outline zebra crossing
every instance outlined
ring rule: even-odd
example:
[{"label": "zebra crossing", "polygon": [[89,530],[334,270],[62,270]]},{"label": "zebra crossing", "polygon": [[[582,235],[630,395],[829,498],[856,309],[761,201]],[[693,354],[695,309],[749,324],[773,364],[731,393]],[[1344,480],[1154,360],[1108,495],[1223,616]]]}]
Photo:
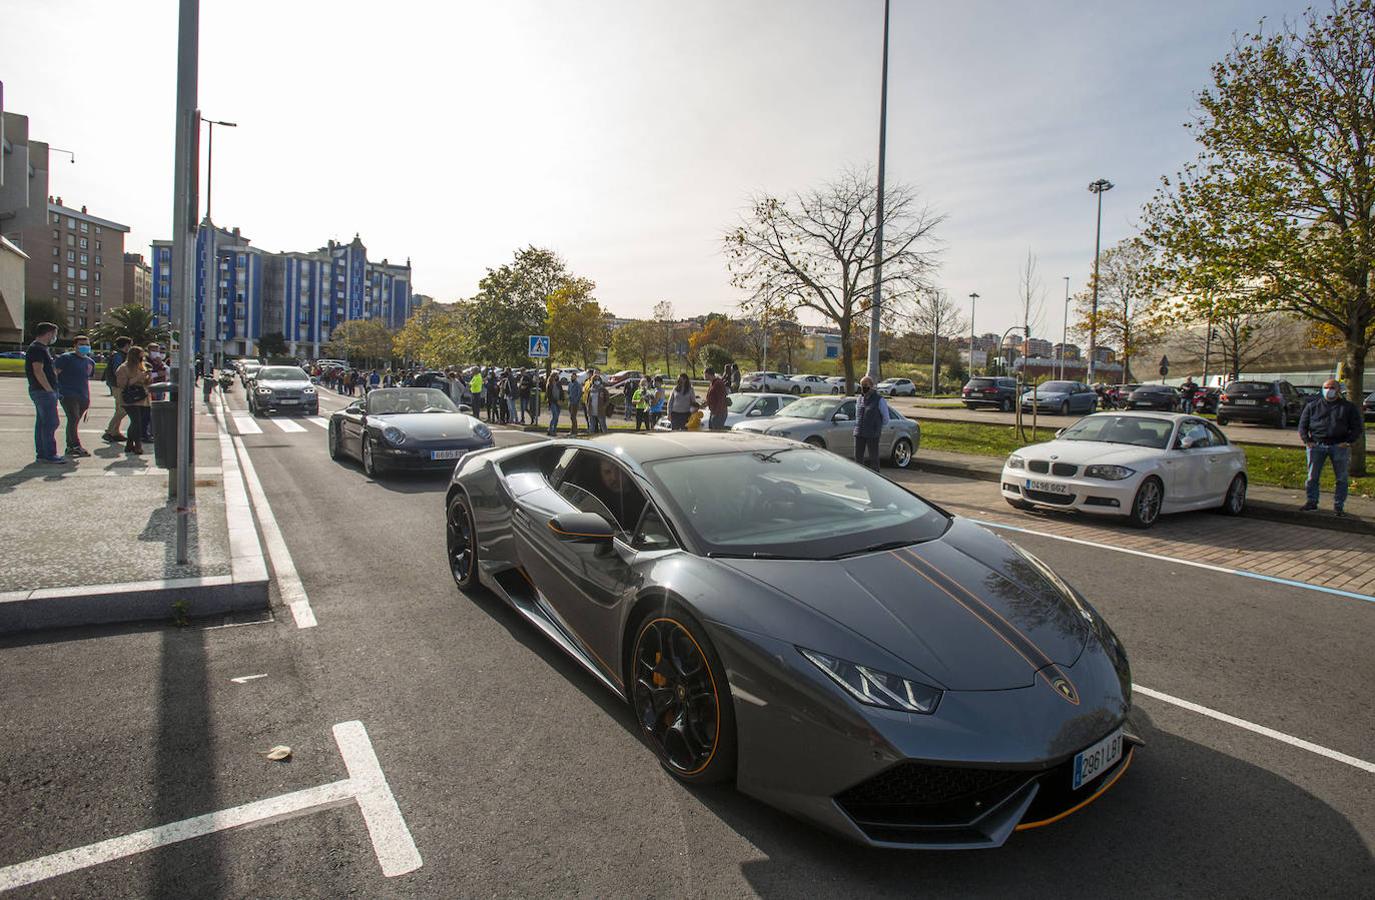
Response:
[{"label": "zebra crossing", "polygon": [[256,418],[247,412],[236,410],[229,410],[229,420],[231,433],[241,436],[280,432],[288,434],[297,434],[314,431],[301,423],[306,423],[323,431],[328,430],[328,420],[319,416],[304,417],[299,419],[279,418]]}]

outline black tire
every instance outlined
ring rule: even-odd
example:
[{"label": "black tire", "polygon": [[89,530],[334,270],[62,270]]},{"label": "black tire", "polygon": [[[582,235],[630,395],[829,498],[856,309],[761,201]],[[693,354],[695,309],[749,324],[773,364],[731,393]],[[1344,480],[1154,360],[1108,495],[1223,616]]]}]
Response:
[{"label": "black tire", "polygon": [[1006,502],[1015,509],[1022,511],[1027,511],[1033,509],[1034,505],[1023,500],[1005,497]]},{"label": "black tire", "polygon": [[1288,430],[1289,424],[1287,410],[1282,408],[1279,413],[1277,421],[1277,427],[1282,430]]},{"label": "black tire", "polygon": [[802,392],[801,388],[799,386],[795,386],[791,388],[791,393],[796,396],[800,396]]},{"label": "black tire", "polygon": [[1229,421],[1225,416],[1219,414],[1216,419],[1216,424],[1220,426],[1226,426]]},{"label": "black tire", "polygon": [[382,468],[375,459],[372,447],[372,441],[370,437],[365,435],[362,442],[361,459],[364,472],[369,478],[376,480],[382,475]]},{"label": "black tire", "polygon": [[1164,495],[1163,485],[1158,478],[1151,476],[1144,481],[1133,499],[1128,519],[1132,526],[1142,529],[1147,529],[1154,525],[1159,517]]},{"label": "black tire", "polygon": [[1238,473],[1233,479],[1219,509],[1224,514],[1230,516],[1239,516],[1244,512],[1246,499],[1247,479],[1244,474]]},{"label": "black tire", "polygon": [[715,784],[732,780],[736,766],[736,729],[733,703],[724,667],[704,631],[682,607],[670,601],[636,623],[627,666],[627,695],[641,735],[655,753],[663,767],[678,780],[693,784]]},{"label": "black tire", "polygon": [[824,439],[817,436],[813,436],[805,439],[804,443],[824,449],[826,446]]},{"label": "black tire", "polygon": [[904,469],[910,468],[914,455],[911,441],[905,437],[896,439],[891,452],[890,461],[895,468]]},{"label": "black tire", "polygon": [[449,503],[446,518],[446,551],[452,576],[456,585],[460,590],[467,591],[479,586],[477,561],[478,547],[477,531],[464,495],[460,493],[454,496]]},{"label": "black tire", "polygon": [[330,458],[335,461],[342,461],[343,456],[342,449],[340,445],[340,438],[339,431],[335,423],[332,420],[329,424],[327,435],[327,447]]},{"label": "black tire", "polygon": [[1013,404],[1011,398],[1003,398],[999,407],[1002,412],[1013,412]]},{"label": "black tire", "polygon": [[1068,416],[1070,411],[1070,406],[1068,400],[1062,402],[1058,413],[1062,416]]},{"label": "black tire", "polygon": [[965,403],[964,405],[968,410],[973,411],[977,409],[977,404]]}]

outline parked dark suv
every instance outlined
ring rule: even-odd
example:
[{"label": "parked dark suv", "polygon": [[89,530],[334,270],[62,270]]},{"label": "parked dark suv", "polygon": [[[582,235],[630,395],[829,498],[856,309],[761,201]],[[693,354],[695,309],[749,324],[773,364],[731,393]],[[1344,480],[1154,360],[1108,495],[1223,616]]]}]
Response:
[{"label": "parked dark suv", "polygon": [[1128,410],[1142,409],[1155,410],[1168,412],[1181,411],[1182,402],[1179,393],[1175,388],[1161,384],[1143,384],[1135,388],[1127,397],[1125,405]]},{"label": "parked dark suv", "polygon": [[1016,379],[1011,377],[973,377],[962,388],[962,400],[965,406],[971,410],[981,406],[992,406],[1006,412],[1012,411],[1017,401],[1017,386]]},{"label": "parked dark suv", "polygon": [[1217,421],[1219,425],[1237,422],[1265,424],[1284,429],[1297,422],[1305,402],[1303,396],[1289,383],[1283,380],[1263,381],[1239,380],[1227,383],[1219,399]]},{"label": "parked dark suv", "polygon": [[1375,392],[1372,392],[1365,397],[1363,404],[1363,413],[1365,421],[1375,421]]}]

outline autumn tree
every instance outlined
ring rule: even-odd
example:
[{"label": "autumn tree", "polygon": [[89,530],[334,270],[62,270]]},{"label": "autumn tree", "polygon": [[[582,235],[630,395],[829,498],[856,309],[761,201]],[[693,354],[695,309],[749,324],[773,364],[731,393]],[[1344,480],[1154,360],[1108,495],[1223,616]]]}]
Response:
[{"label": "autumn tree", "polygon": [[1174,342],[1202,359],[1216,361],[1214,372],[1219,372],[1227,379],[1233,379],[1250,369],[1263,365],[1264,360],[1290,346],[1298,330],[1291,319],[1283,314],[1268,312],[1231,312],[1224,308],[1203,323],[1203,328],[1191,328],[1175,338]]},{"label": "autumn tree", "polygon": [[[948,355],[950,338],[961,335],[967,330],[968,324],[956,303],[952,301],[944,290],[930,289],[921,293],[916,300],[907,319],[915,335],[925,342],[924,352],[930,355],[932,362],[931,393],[935,394],[939,385],[941,367]],[[915,353],[910,358],[914,360],[921,357]]]},{"label": "autumn tree", "polygon": [[640,372],[646,373],[650,372],[650,363],[657,353],[660,346],[657,325],[653,322],[642,320],[636,320],[623,325],[613,333],[611,342],[612,352],[618,361],[624,365],[638,362]]},{"label": "autumn tree", "polygon": [[419,361],[428,368],[444,368],[466,362],[472,355],[471,335],[465,324],[468,318],[469,305],[463,301],[451,305],[429,302],[422,305],[408,320],[406,324],[394,337],[394,352],[403,358]]},{"label": "autumn tree", "polygon": [[[1173,177],[1166,177],[1145,210],[1144,235],[1160,251],[1158,277],[1169,293],[1184,297],[1202,297],[1220,280],[1255,284],[1259,289],[1244,295],[1239,312],[1266,310],[1289,312],[1331,329],[1341,336],[1348,396],[1361,395],[1367,355],[1375,339],[1375,87],[1375,0],[1336,0],[1328,13],[1308,9],[1298,22],[1271,28],[1264,22],[1236,41],[1232,50],[1212,68],[1212,85],[1197,96],[1199,112],[1189,126],[1200,146],[1198,158]],[[1364,440],[1352,448],[1352,474],[1366,474]]]},{"label": "autumn tree", "polygon": [[[1168,319],[1157,306],[1158,293],[1150,276],[1153,254],[1150,246],[1141,238],[1129,238],[1103,252],[1099,261],[1099,283],[1096,325],[1097,347],[1116,346],[1123,366],[1123,382],[1133,382],[1131,359],[1160,344],[1164,336]],[[1078,335],[1089,336],[1095,322],[1093,311],[1093,276],[1090,274],[1088,285],[1074,297],[1076,319],[1070,328]],[[1191,308],[1185,305],[1182,309],[1186,315]]]},{"label": "autumn tree", "polygon": [[[855,321],[868,315],[874,292],[879,195],[868,171],[852,170],[812,190],[782,198],[764,194],[752,198],[749,211],[722,238],[732,283],[750,294],[750,303],[781,304],[791,311],[811,310],[839,328],[842,336],[842,362],[848,382],[854,379],[853,348],[850,339]],[[912,188],[901,186],[886,189],[883,206],[882,315],[892,321],[917,297],[935,266],[934,231],[942,219],[920,203]]]},{"label": "autumn tree", "polygon": [[467,325],[470,333],[472,353],[476,362],[505,365],[528,364],[528,335],[543,333],[549,298],[569,281],[570,276],[562,259],[552,251],[531,246],[517,252],[512,262],[488,271],[479,283],[479,290],[469,306]]},{"label": "autumn tree", "polygon": [[592,365],[601,350],[607,346],[607,328],[604,310],[592,295],[595,285],[589,278],[569,277],[550,294],[546,303],[547,319],[547,333],[550,337],[551,353],[560,359],[577,361],[584,368]]},{"label": "autumn tree", "polygon": [[344,322],[333,328],[326,346],[327,355],[352,360],[358,360],[367,364],[384,362],[392,358],[393,338],[391,333],[379,319],[358,319]]}]

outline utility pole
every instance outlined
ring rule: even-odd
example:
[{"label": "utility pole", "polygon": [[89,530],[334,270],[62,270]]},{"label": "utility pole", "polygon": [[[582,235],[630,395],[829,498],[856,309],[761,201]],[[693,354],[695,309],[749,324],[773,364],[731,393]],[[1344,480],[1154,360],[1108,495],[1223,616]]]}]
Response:
[{"label": "utility pole", "polygon": [[1092,384],[1095,372],[1096,341],[1099,283],[1099,264],[1101,241],[1101,224],[1102,194],[1113,188],[1113,184],[1105,178],[1100,178],[1090,184],[1087,189],[1097,196],[1097,220],[1095,242],[1095,249],[1089,347],[1086,373],[1086,380]]},{"label": "utility pole", "polygon": [[214,126],[218,125],[226,127],[237,127],[236,123],[216,120],[202,119],[201,122],[209,126],[207,177],[207,205],[205,215],[208,220],[212,215],[213,171],[213,144]]},{"label": "utility pole", "polygon": [[931,376],[931,397],[935,396],[937,392],[936,378],[938,357],[938,342],[941,326],[943,295],[933,298],[934,307],[932,320],[933,324],[933,342]]},{"label": "utility pole", "polygon": [[[974,323],[976,306],[977,299],[981,296],[977,292],[972,292],[969,296],[971,303],[970,330],[969,363],[968,374],[972,377],[974,365],[975,327]],[[987,374],[988,366],[987,357],[985,368]]]},{"label": "utility pole", "polygon": [[1065,380],[1065,354],[1067,338],[1067,329],[1069,294],[1069,288],[1070,276],[1064,276],[1065,286],[1065,293],[1064,316],[1062,328],[1062,338],[1059,355],[1060,359],[1060,380]]},{"label": "utility pole", "polygon": [[880,335],[881,320],[883,243],[886,125],[890,0],[884,0],[884,11],[879,144],[877,178],[876,226],[874,279],[869,332],[867,375],[877,381],[879,375]]},{"label": "utility pole", "polygon": [[194,397],[193,361],[195,338],[195,301],[194,278],[195,235],[198,206],[196,185],[198,162],[198,33],[199,0],[179,0],[173,208],[173,251],[171,261],[171,288],[178,314],[174,318],[179,330],[176,391],[177,415],[176,520],[176,558],[179,565],[188,563],[189,520],[193,511],[194,493],[192,452],[194,435],[193,403]]}]

